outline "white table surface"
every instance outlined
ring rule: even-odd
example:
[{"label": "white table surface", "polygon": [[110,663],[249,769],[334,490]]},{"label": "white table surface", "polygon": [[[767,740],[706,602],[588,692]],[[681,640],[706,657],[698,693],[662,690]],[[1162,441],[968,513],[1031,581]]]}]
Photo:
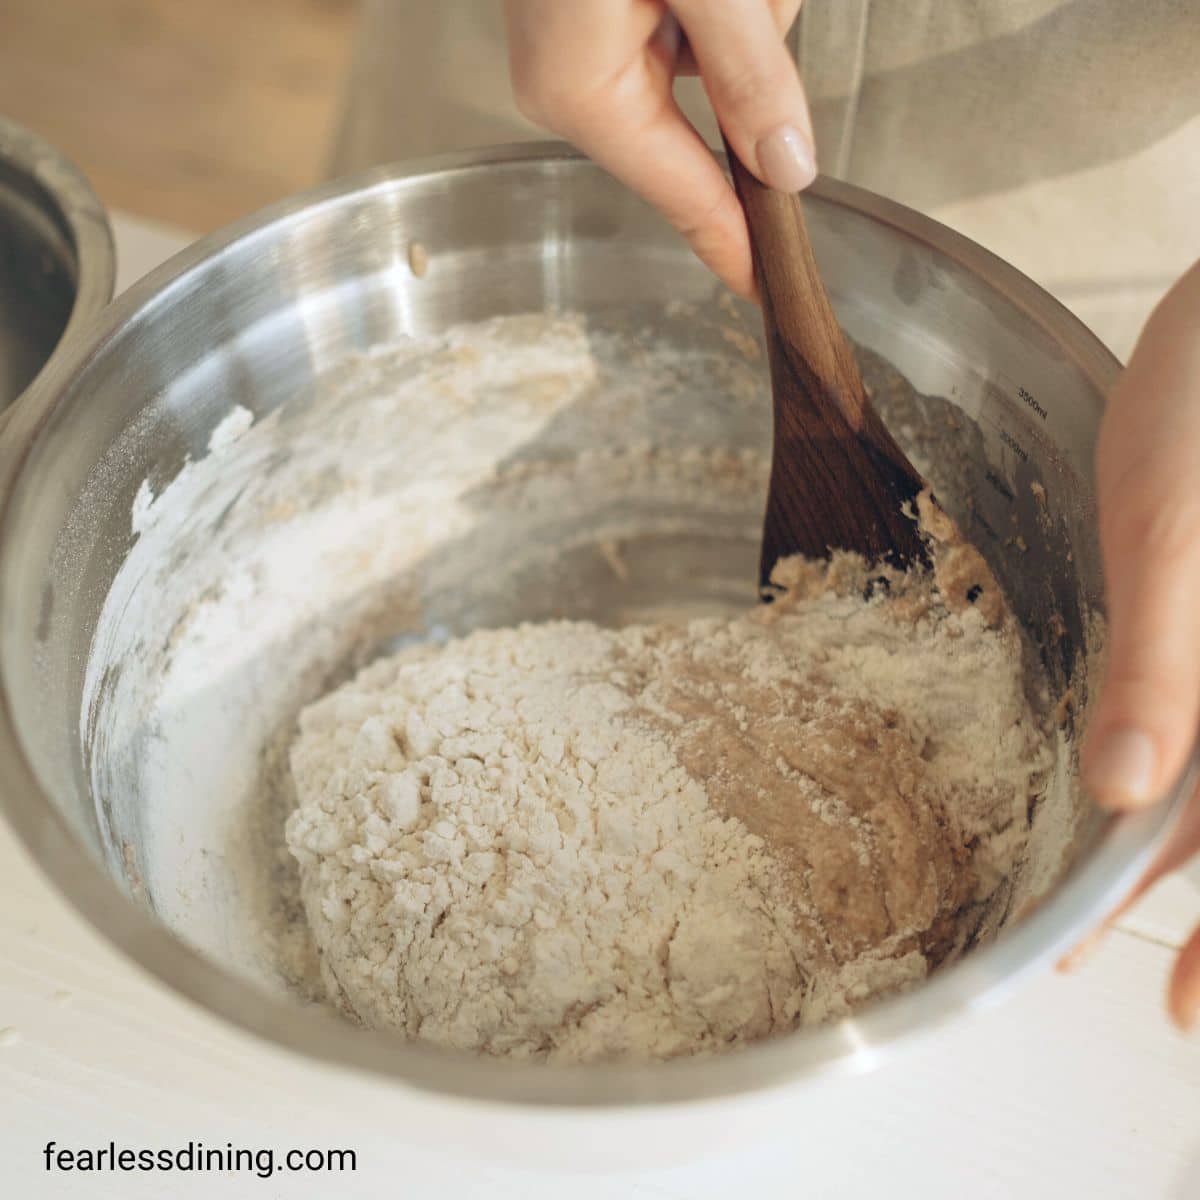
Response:
[{"label": "white table surface", "polygon": [[[489,1197],[495,1200],[621,1197],[667,1200],[777,1196],[954,1198],[1085,1197],[1089,1200],[1196,1200],[1200,1195],[1200,1038],[1185,1039],[1170,1028],[1162,1011],[1162,990],[1173,952],[1200,913],[1200,871],[1168,880],[1129,915],[1088,963],[1074,975],[1037,978],[997,1009],[958,1021],[869,1075],[827,1082],[814,1094],[784,1094],[728,1118],[764,1122],[754,1146],[678,1167],[594,1173],[498,1165],[464,1147],[438,1148],[468,1128],[451,1106],[300,1060],[228,1027],[169,992],[103,943],[45,881],[6,829],[0,824],[0,1031],[0,1189],[10,1196]],[[336,1175],[174,1174],[46,1174],[42,1148],[51,1139],[64,1146],[174,1147],[190,1140],[247,1147],[346,1146],[358,1152],[357,1173]],[[186,243],[186,235],[117,216],[121,288]],[[508,1152],[531,1162],[553,1159],[557,1137],[553,1120],[495,1127]],[[620,1160],[625,1137],[598,1117],[594,1136]]]}]

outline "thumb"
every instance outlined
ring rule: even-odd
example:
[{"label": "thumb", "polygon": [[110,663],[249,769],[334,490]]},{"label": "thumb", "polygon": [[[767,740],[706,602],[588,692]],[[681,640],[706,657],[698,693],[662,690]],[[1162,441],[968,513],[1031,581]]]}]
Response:
[{"label": "thumb", "polygon": [[672,0],[671,6],[688,39],[702,79],[725,136],[746,166],[764,183],[779,190],[793,192],[810,186],[817,173],[810,115],[797,69],[781,36],[771,6],[764,0]]},{"label": "thumb", "polygon": [[1200,439],[1200,271],[1194,268],[1156,310],[1110,400],[1097,452],[1101,543],[1107,583],[1110,630],[1109,660],[1100,701],[1092,720],[1083,759],[1084,783],[1100,802],[1115,808],[1141,807],[1160,797],[1182,769],[1195,739],[1200,714],[1200,478],[1194,466]]}]

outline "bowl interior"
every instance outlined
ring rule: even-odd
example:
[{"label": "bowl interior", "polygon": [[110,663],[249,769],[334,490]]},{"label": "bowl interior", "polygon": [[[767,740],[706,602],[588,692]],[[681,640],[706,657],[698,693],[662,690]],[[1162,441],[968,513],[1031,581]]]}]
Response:
[{"label": "bowl interior", "polygon": [[112,297],[115,267],[111,233],[105,213],[81,173],[55,149],[23,126],[0,117],[0,411],[13,403],[39,373],[67,334],[93,318]]},{"label": "bowl interior", "polygon": [[0,158],[0,409],[19,396],[49,358],[65,330],[75,304],[78,267],[76,252],[69,230],[52,197],[32,176]]}]

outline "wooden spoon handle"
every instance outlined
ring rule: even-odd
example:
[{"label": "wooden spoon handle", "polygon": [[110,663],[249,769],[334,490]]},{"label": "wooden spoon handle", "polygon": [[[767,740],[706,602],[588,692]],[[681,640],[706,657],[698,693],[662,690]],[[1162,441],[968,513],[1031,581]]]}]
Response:
[{"label": "wooden spoon handle", "polygon": [[761,583],[765,585],[777,560],[792,553],[824,558],[834,549],[855,550],[872,561],[886,560],[900,567],[927,561],[926,550],[915,525],[901,510],[926,486],[871,406],[848,342],[839,327],[817,269],[799,196],[769,189],[754,177],[726,144],[733,179],[748,219],[756,274],[762,300],[774,399],[775,434],[772,470],[760,568]]}]

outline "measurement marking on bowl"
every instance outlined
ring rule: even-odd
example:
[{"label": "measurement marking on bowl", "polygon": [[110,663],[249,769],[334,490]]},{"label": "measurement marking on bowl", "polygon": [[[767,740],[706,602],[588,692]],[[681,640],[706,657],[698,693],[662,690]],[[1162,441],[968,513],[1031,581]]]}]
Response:
[{"label": "measurement marking on bowl", "polygon": [[1015,495],[1004,480],[993,470],[989,468],[984,474],[984,478],[994,491],[1001,496],[1010,504],[1015,501]]},{"label": "measurement marking on bowl", "polygon": [[1005,429],[999,428],[999,436],[1002,442],[1016,453],[1020,457],[1022,461],[1027,463],[1029,459],[1028,453],[1020,443]]},{"label": "measurement marking on bowl", "polygon": [[1039,403],[1028,389],[1022,386],[1018,386],[1017,391],[1018,398],[1044,421],[1046,421],[1048,417],[1047,409]]},{"label": "measurement marking on bowl", "polygon": [[972,508],[972,516],[973,520],[992,540],[997,542],[1001,540],[997,532],[979,511],[978,508]]}]

